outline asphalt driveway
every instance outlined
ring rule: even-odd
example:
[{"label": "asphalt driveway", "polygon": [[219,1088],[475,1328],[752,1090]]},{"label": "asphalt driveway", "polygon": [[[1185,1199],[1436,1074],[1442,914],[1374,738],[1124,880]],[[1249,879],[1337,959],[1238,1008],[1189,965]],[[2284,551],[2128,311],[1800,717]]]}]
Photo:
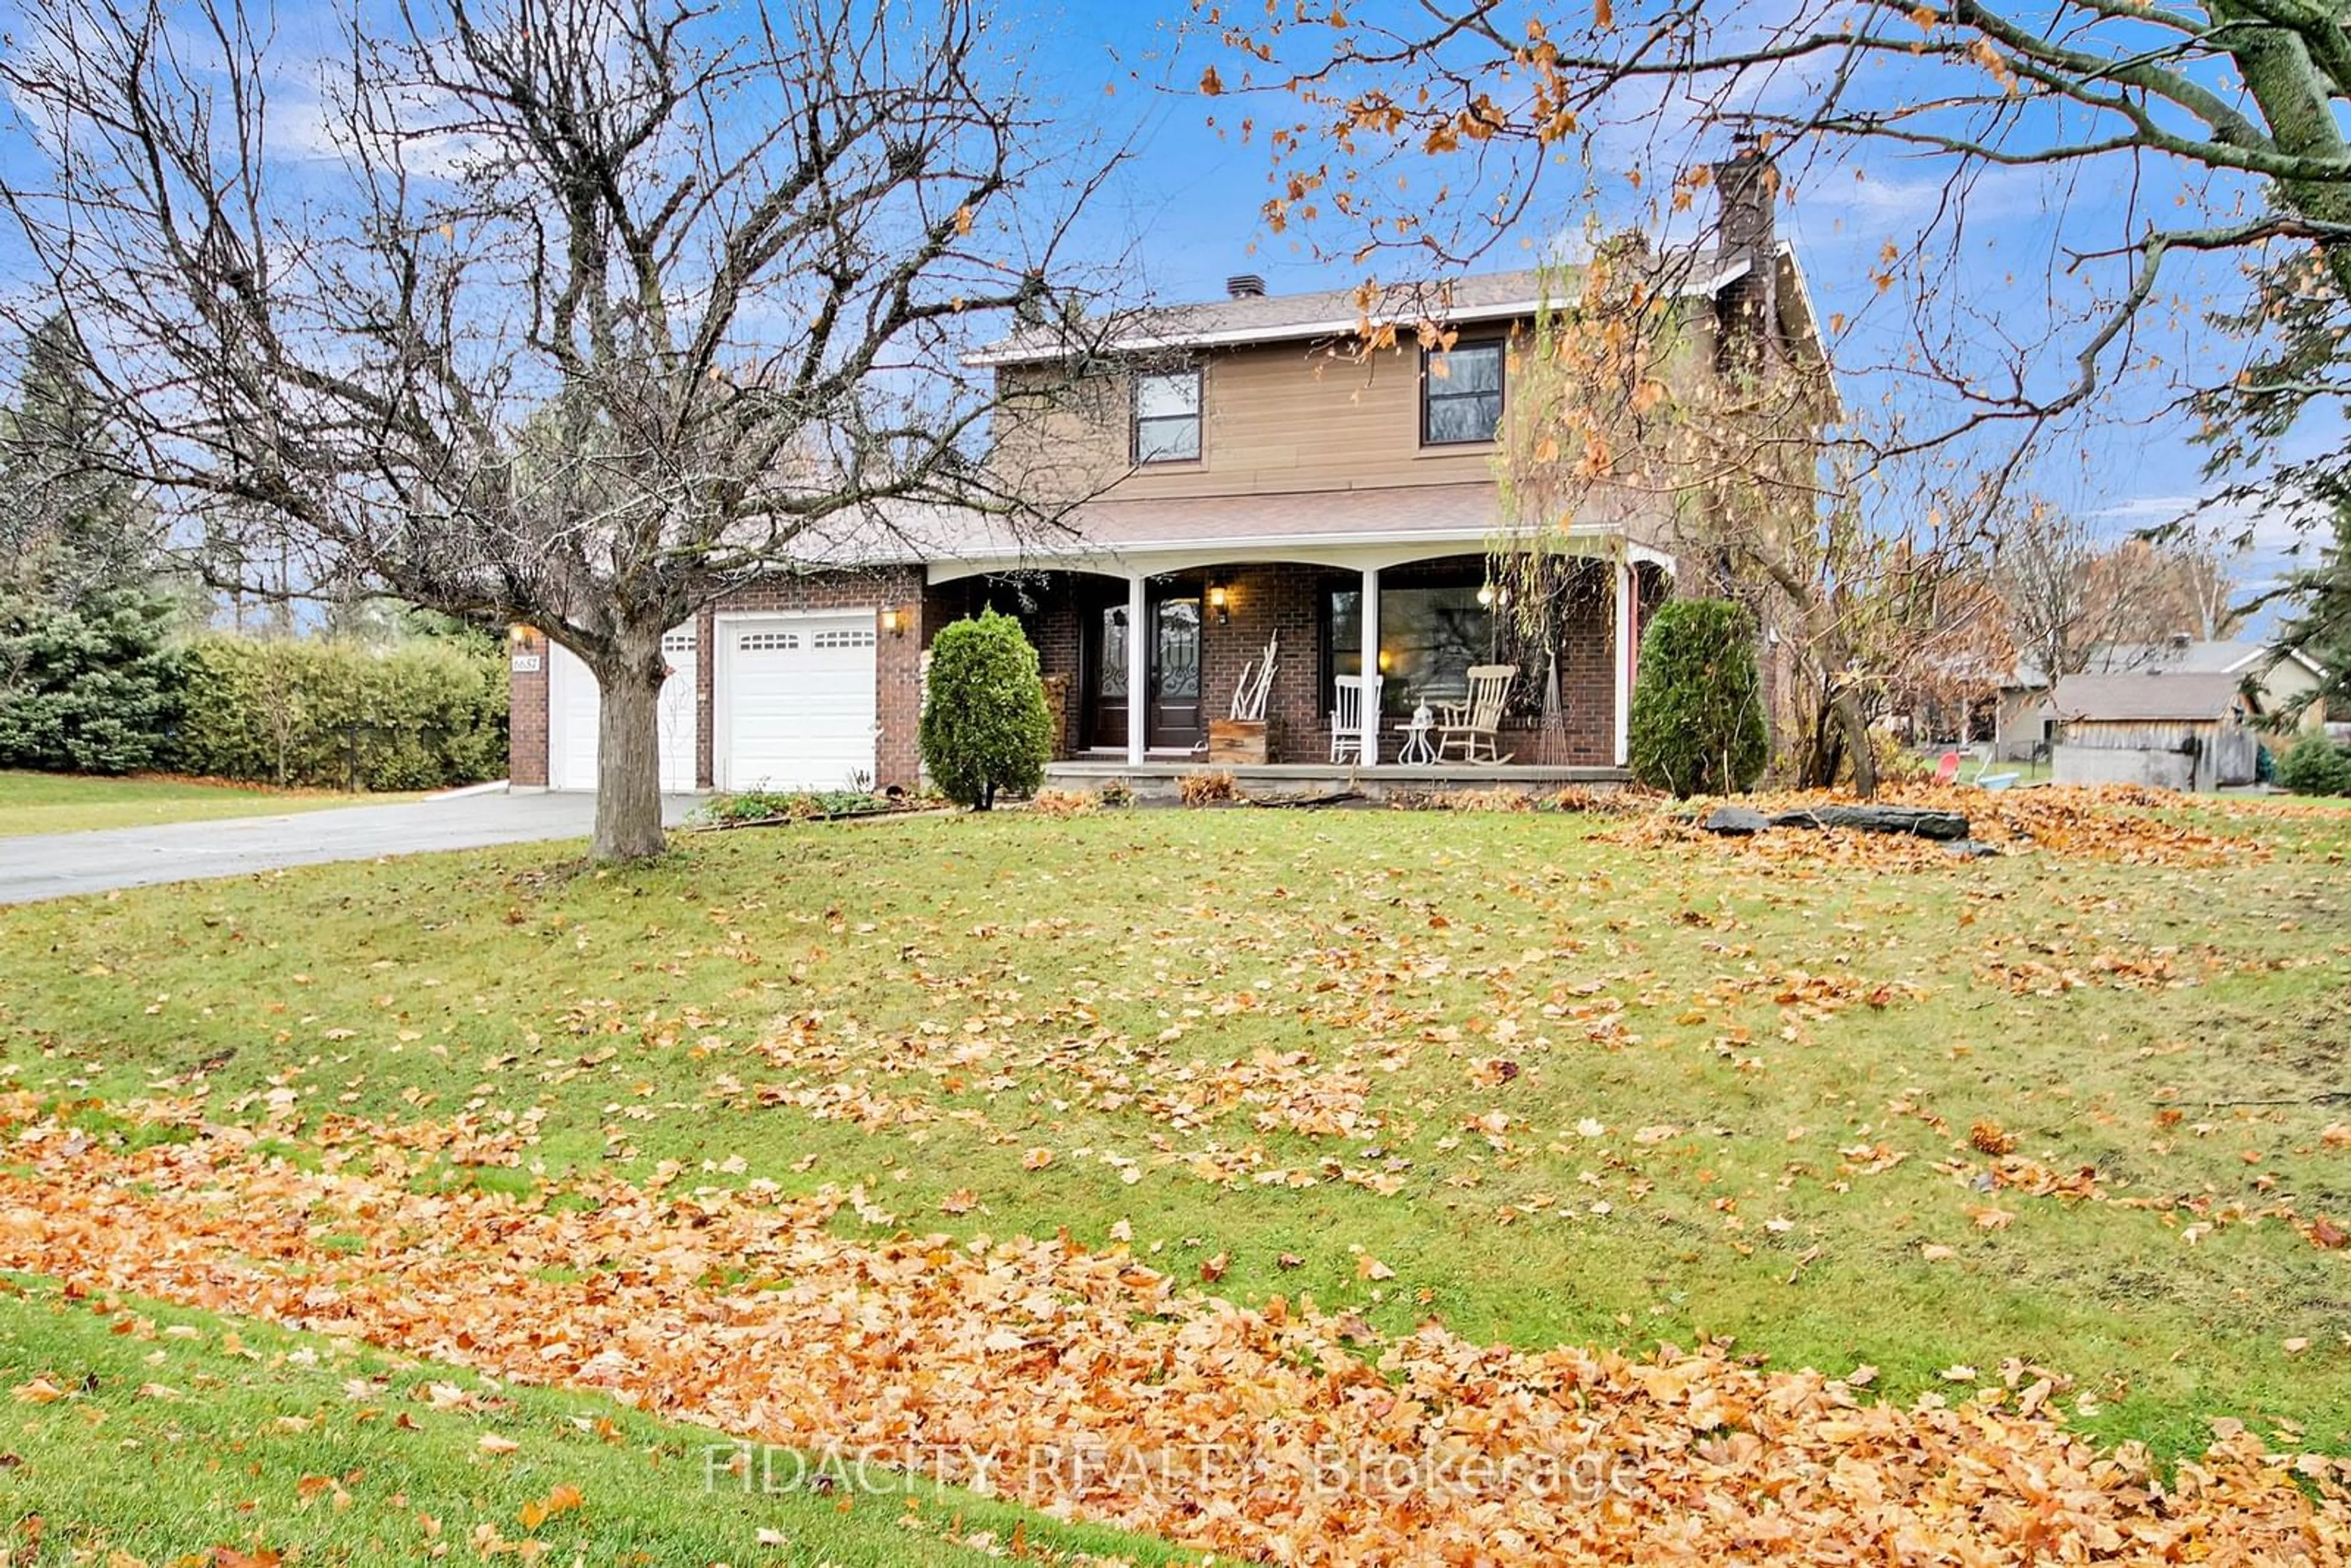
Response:
[{"label": "asphalt driveway", "polygon": [[[587,836],[592,829],[595,797],[587,794],[491,792],[454,798],[288,814],[28,837],[0,838],[0,905],[162,883],[246,874],[299,865]],[[664,819],[674,825],[697,803],[695,796],[664,797]]]}]

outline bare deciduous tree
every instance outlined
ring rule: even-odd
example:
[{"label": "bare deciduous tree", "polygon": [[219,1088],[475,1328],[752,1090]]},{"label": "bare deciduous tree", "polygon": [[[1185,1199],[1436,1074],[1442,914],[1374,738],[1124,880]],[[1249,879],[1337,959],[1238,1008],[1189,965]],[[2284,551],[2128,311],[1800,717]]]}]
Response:
[{"label": "bare deciduous tree", "polygon": [[2003,509],[1992,530],[2000,539],[1995,578],[2017,664],[2044,685],[2091,667],[2094,662],[2144,658],[2176,636],[2218,641],[2232,634],[2238,624],[2236,583],[2220,551],[2209,542],[2179,538],[2159,543],[2137,537],[2116,539],[2094,528],[2086,520],[2041,501],[2019,502]]},{"label": "bare deciduous tree", "polygon": [[602,689],[595,853],[627,860],[662,850],[655,733],[664,632],[732,588],[797,562],[857,559],[880,537],[940,505],[1019,512],[1024,485],[987,463],[986,433],[1002,392],[960,365],[959,350],[1004,310],[1059,324],[1081,369],[1086,338],[1111,319],[1086,312],[1063,256],[1071,219],[1115,159],[1071,163],[1071,138],[1040,121],[980,0],[857,5],[840,0],[412,0],[389,10],[345,0],[330,13],[340,37],[306,80],[266,16],[233,0],[55,0],[7,55],[0,74],[47,156],[47,180],[6,193],[18,229],[100,367],[139,474],[246,540],[257,529],[300,550],[308,582],[356,581],[453,614],[534,624],[582,658]]},{"label": "bare deciduous tree", "polygon": [[2226,640],[2235,633],[2243,619],[2239,608],[2240,587],[2224,553],[2210,539],[2175,541],[2161,553],[2169,595],[2179,610],[2181,626],[2190,636],[2208,641]]},{"label": "bare deciduous tree", "polygon": [[2002,523],[1996,579],[2019,665],[2043,684],[2080,672],[2093,644],[2112,640],[2114,629],[2105,613],[2113,600],[2093,593],[2092,574],[2105,548],[2079,517],[2036,500],[2011,507]]},{"label": "bare deciduous tree", "polygon": [[[2207,356],[2177,372],[2216,412],[2254,406],[2262,429],[2215,432],[2220,463],[2260,460],[2313,402],[2339,411],[2351,389],[2338,350],[2351,331],[2351,151],[2341,111],[2351,96],[2351,25],[2339,6],[2267,0],[2064,0],[2037,7],[1964,0],[1805,0],[1763,8],[1713,0],[1436,0],[1382,13],[1346,7],[1213,7],[1196,0],[1195,13],[1234,49],[1230,69],[1202,80],[1210,94],[1259,92],[1296,110],[1251,108],[1280,168],[1270,221],[1339,220],[1347,250],[1400,247],[1457,264],[1538,215],[1542,183],[1624,172],[1677,211],[1710,176],[1690,147],[1731,131],[1758,137],[1786,166],[1877,147],[1929,175],[1927,226],[1880,256],[1880,288],[1910,277],[1911,328],[1878,369],[1930,383],[1949,399],[1940,412],[1865,432],[1876,449],[1896,453],[2000,426],[2031,436],[2094,402],[2126,368],[2149,362],[2140,329],[2194,256],[2237,256],[2262,284],[2238,327],[2266,336],[2293,299],[2318,327],[2291,352],[2241,366]],[[2099,194],[2050,213],[2050,280],[2080,289],[2043,329],[1985,313],[1962,240],[1985,174],[2033,168]]]},{"label": "bare deciduous tree", "polygon": [[1559,522],[1595,515],[1653,519],[1650,542],[1672,549],[1708,589],[1747,601],[1771,633],[1777,664],[1774,737],[1788,768],[1803,785],[1827,786],[1848,775],[1865,798],[1878,786],[1870,721],[1896,695],[1928,685],[1938,664],[1976,658],[1987,598],[1975,591],[1977,497],[1888,494],[1888,472],[1866,487],[1848,457],[1822,439],[1836,394],[1815,346],[1782,342],[1773,323],[1704,319],[1673,285],[1691,261],[1622,239],[1601,244],[1586,264],[1549,274],[1557,300],[1514,350],[1512,397],[1497,458],[1514,528],[1496,568],[1544,559],[1537,546]]}]

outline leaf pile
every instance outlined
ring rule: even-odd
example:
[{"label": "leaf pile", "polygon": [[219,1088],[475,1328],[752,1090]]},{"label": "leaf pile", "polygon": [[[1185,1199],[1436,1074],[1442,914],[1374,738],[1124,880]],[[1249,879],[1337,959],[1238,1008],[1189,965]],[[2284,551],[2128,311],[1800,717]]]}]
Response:
[{"label": "leaf pile", "polygon": [[[2261,839],[2220,829],[2213,817],[2247,824],[2313,814],[2306,807],[2232,799],[2217,810],[2204,799],[2137,786],[2053,786],[1997,791],[1928,785],[1894,787],[1881,792],[1880,802],[1956,812],[1969,819],[1972,838],[2011,854],[2039,852],[2064,858],[2145,866],[2190,868],[2266,861],[2273,852]],[[1687,853],[1697,843],[1735,862],[1760,865],[1810,864],[1906,873],[1962,863],[1946,845],[1906,835],[1837,829],[1773,828],[1742,839],[1704,832],[1687,802],[1668,802],[1606,831],[1600,837],[1630,847]],[[1815,790],[1740,797],[1738,804],[1769,814],[1851,802],[1839,796]]]},{"label": "leaf pile", "polygon": [[[1031,1504],[1247,1555],[1305,1563],[1620,1562],[1780,1557],[1817,1562],[2340,1561],[2351,1541],[2345,1461],[2273,1454],[2235,1421],[2168,1483],[2134,1446],[2108,1452],[2067,1430],[2041,1384],[1926,1396],[1907,1410],[1865,1400],[1865,1377],[1758,1370],[1715,1344],[1639,1361],[1585,1347],[1530,1353],[1466,1342],[1435,1326],[1384,1341],[1355,1318],[1277,1299],[1248,1311],[1178,1285],[1121,1247],[1092,1252],[1068,1239],[968,1243],[907,1234],[868,1244],[832,1233],[838,1194],[787,1200],[768,1187],[683,1195],[600,1181],[551,1196],[415,1190],[447,1136],[340,1118],[316,1134],[319,1170],[296,1169],[233,1128],[121,1154],[61,1125],[20,1094],[0,1099],[0,1266],[50,1273],[86,1291],[128,1291],[349,1335],[526,1380],[583,1385],[747,1437],[855,1451],[992,1485]],[[1391,1272],[1364,1254],[1366,1280]]]}]

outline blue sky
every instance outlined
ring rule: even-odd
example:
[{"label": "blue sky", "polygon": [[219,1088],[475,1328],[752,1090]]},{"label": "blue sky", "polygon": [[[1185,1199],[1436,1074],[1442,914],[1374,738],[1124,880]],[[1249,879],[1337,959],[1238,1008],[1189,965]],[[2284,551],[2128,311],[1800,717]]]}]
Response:
[{"label": "blue sky", "polygon": [[[2029,341],[2084,317],[2121,276],[2111,267],[2066,277],[2061,251],[2115,244],[2153,217],[2169,222],[2182,206],[2226,209],[2239,193],[2161,163],[1988,172],[1970,185],[1959,246],[1948,228],[1927,235],[1919,262],[1908,258],[1943,202],[1948,163],[1842,145],[1792,165],[1781,232],[1794,241],[1820,315],[1849,319],[1837,355],[1852,405],[1900,404],[1915,425],[1951,418],[1957,402],[1903,371],[1912,340],[1903,319],[1921,297],[1990,366],[2008,357],[2004,340]],[[1215,298],[1229,272],[1259,272],[1277,292],[1354,284],[1368,268],[1319,257],[1314,241],[1343,252],[1353,231],[1333,228],[1271,235],[1260,218],[1272,160],[1260,137],[1244,144],[1231,130],[1243,116],[1283,119],[1282,101],[1236,92],[1248,64],[1210,38],[1181,36],[1182,1],[1124,0],[1041,8],[1033,68],[1069,104],[1136,137],[1136,158],[1100,215],[1104,244],[1135,243],[1148,287],[1161,299]],[[2210,260],[2169,270],[2160,306],[2146,314],[2128,365],[2094,412],[2043,445],[2027,477],[2034,491],[2119,533],[2172,521],[2210,492],[2187,420],[2167,411],[2183,382],[2239,350],[2204,322],[2210,305],[2240,296],[2232,262]],[[1487,265],[1515,267],[1553,234],[1581,232],[1594,207],[1607,226],[1645,218],[1644,200],[1606,170],[1593,197],[1569,169],[1552,181],[1530,226],[1494,247]],[[2258,543],[2235,567],[2248,585],[2273,577],[2298,536],[2283,517],[2220,507],[2202,514],[2203,526],[2226,534],[2251,528]],[[1713,159],[1726,151],[1700,134],[1666,134],[1644,150],[1652,162]],[[1887,241],[1906,253],[1903,280],[1882,295],[1875,280]],[[2074,329],[2034,360],[2048,377],[2067,376]],[[1229,89],[1212,100],[1190,89],[1212,61]],[[1410,0],[1369,0],[1347,9],[1358,18],[1401,11]],[[2312,432],[2305,443],[2334,439],[2331,430]]]},{"label": "blue sky", "polygon": [[[1232,272],[1260,273],[1277,292],[1353,285],[1370,270],[1404,271],[1401,260],[1362,266],[1324,259],[1317,246],[1344,255],[1356,232],[1327,227],[1272,235],[1260,217],[1273,164],[1262,137],[1243,141],[1234,129],[1244,116],[1271,121],[1294,117],[1296,105],[1280,95],[1202,98],[1193,89],[1209,63],[1237,89],[1248,65],[1213,37],[1189,32],[1186,0],[1003,0],[998,16],[1007,49],[1068,120],[1134,144],[1134,156],[1087,221],[1085,243],[1102,258],[1131,255],[1138,289],[1160,300],[1215,298]],[[2088,295],[2051,261],[2057,242],[2108,243],[2177,196],[2225,205],[2233,193],[2192,190],[2158,164],[2134,193],[2117,167],[2078,172],[2005,172],[1986,176],[1970,188],[1963,250],[1939,237],[1923,247],[1925,267],[1882,295],[1874,280],[1886,243],[1911,252],[1942,197],[1945,169],[1936,164],[1835,148],[1789,168],[1791,201],[1782,207],[1782,232],[1795,241],[1820,315],[1850,321],[1837,351],[1849,404],[1874,412],[1898,405],[1916,424],[1949,419],[1954,406],[1903,374],[1905,310],[1921,298],[1996,362],[2001,333],[2030,341],[2053,319],[2085,309]],[[2049,499],[2121,531],[2170,521],[2207,488],[2183,421],[2163,413],[2181,366],[2204,371],[2230,347],[2202,324],[2205,298],[2235,294],[2226,262],[2172,279],[2173,302],[2149,314],[2134,368],[2097,412],[2041,454],[2028,478]],[[1611,161],[1634,162],[1635,150],[1603,143],[1597,192],[1587,195],[1573,168],[1551,181],[1530,222],[1493,247],[1488,266],[1520,267],[1542,245],[1597,220],[1609,228],[1649,216]],[[1656,193],[1673,164],[1722,156],[1719,137],[1667,128],[1639,149]],[[331,51],[331,9],[294,0],[278,10],[278,41],[290,57]],[[2271,575],[2294,535],[2278,519],[2222,517],[2229,526],[2254,525],[2263,547],[2238,568],[2251,582]],[[1361,0],[1357,16],[1407,12],[1413,0]],[[0,178],[25,151],[0,135]],[[2063,373],[2063,352],[2040,356],[2044,373]]]}]

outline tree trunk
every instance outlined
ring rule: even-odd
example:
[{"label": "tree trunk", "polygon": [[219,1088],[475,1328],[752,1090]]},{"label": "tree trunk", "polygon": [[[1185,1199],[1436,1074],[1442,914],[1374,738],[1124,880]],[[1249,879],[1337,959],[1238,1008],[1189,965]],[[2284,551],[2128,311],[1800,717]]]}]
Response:
[{"label": "tree trunk", "polygon": [[1823,789],[1834,787],[1844,760],[1841,736],[1834,712],[1834,700],[1823,682],[1806,671],[1802,690],[1789,698],[1801,736],[1795,776],[1799,789]]},{"label": "tree trunk", "polygon": [[1874,747],[1858,694],[1848,686],[1839,690],[1832,701],[1832,712],[1843,734],[1846,749],[1851,755],[1856,797],[1865,800],[1874,799],[1878,784]]},{"label": "tree trunk", "polygon": [[660,790],[658,726],[659,695],[666,674],[657,632],[643,637],[624,632],[612,655],[590,665],[600,685],[598,789],[591,854],[598,862],[634,862],[658,857],[665,848]]}]

